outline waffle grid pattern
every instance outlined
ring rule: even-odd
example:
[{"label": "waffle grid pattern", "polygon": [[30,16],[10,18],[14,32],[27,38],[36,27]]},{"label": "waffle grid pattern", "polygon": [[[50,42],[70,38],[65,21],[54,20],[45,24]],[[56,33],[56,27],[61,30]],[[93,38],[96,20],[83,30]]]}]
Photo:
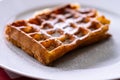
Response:
[{"label": "waffle grid pattern", "polygon": [[[64,6],[46,11],[47,12],[40,13],[34,16],[35,17],[27,20],[20,20],[12,23],[7,26],[8,27],[6,31],[7,34],[13,34],[10,29],[14,28],[14,29],[18,31],[16,34],[21,33],[23,34],[33,41],[31,43],[29,43],[29,40],[27,39],[26,43],[22,43],[22,42],[18,44],[18,42],[16,44],[28,53],[33,56],[38,60],[44,64],[48,64],[60,57],[64,55],[66,53],[72,50],[81,45],[81,46],[85,44],[85,42],[91,40],[89,39],[97,38],[95,37],[96,35],[99,37],[106,34],[107,30],[108,30],[108,26],[110,22],[103,16],[98,16],[98,12],[94,9],[79,9],[79,5],[73,4],[69,4]],[[35,50],[31,45],[31,47],[33,49],[27,51],[26,49],[29,47],[25,46],[29,44],[36,46],[32,43],[37,43],[37,45],[41,47],[40,48],[41,51],[36,50],[39,52],[32,51]],[[11,35],[14,36],[19,36],[17,35]],[[15,43],[15,37],[13,40],[14,40]],[[23,44],[27,44],[26,45],[21,45]],[[8,37],[12,38],[11,36]],[[22,47],[20,46],[24,46],[25,47]],[[23,38],[24,40],[24,37]]]}]

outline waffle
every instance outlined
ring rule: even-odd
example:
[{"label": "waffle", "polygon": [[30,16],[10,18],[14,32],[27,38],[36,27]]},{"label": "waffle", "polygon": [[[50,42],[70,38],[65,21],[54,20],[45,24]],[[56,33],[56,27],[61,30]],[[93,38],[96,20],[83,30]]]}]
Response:
[{"label": "waffle", "polygon": [[80,47],[87,46],[87,45],[95,43],[99,41],[104,40],[110,37],[110,33],[109,35],[107,32],[109,28],[110,21],[107,19],[102,15],[100,15],[96,9],[89,8],[81,9],[79,5],[77,4],[68,4],[63,6],[62,6],[51,9],[46,9],[39,12],[32,17],[26,20],[19,20],[9,24],[6,27],[5,33],[8,40],[17,46],[21,48],[27,53],[32,56],[40,62],[45,65],[48,65],[65,54],[78,47]]}]

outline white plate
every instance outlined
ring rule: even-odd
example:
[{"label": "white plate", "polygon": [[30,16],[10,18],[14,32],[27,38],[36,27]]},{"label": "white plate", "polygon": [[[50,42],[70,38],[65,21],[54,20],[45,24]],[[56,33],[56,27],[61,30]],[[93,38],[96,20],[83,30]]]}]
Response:
[{"label": "white plate", "polygon": [[107,79],[120,78],[120,50],[120,22],[120,9],[119,0],[116,0],[116,2],[113,0],[80,0],[76,1],[78,2],[84,7],[92,7],[96,8],[103,14],[111,20],[110,31],[111,35],[112,33],[112,38],[106,41],[90,46],[85,48],[77,49],[71,52],[60,59],[56,61],[52,67],[45,66],[41,64],[37,61],[28,55],[26,54],[20,49],[14,46],[10,43],[4,38],[4,31],[5,25],[9,22],[20,19],[24,19],[27,18],[36,11],[44,8],[56,6],[55,5],[71,2],[75,2],[72,0],[46,0],[48,1],[38,0],[0,0],[0,66],[7,69],[17,73],[20,74],[31,77],[41,79],[41,78],[46,79],[57,79],[74,80],[72,79],[84,80]]}]

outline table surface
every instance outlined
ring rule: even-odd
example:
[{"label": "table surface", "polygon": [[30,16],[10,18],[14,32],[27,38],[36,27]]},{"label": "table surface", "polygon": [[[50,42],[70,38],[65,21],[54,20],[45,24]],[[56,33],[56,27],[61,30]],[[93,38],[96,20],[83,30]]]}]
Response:
[{"label": "table surface", "polygon": [[30,78],[26,77],[25,77],[21,75],[16,74],[7,70],[5,70],[2,68],[0,68],[0,80],[37,80],[35,79]]}]

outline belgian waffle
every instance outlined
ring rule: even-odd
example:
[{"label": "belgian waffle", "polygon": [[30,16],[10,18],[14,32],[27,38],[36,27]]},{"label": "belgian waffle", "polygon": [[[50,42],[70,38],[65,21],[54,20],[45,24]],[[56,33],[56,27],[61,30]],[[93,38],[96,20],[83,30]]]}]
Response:
[{"label": "belgian waffle", "polygon": [[78,47],[80,47],[95,43],[96,42],[109,38],[110,36],[107,32],[109,28],[110,21],[104,17],[105,16],[99,14],[97,10],[93,9],[89,9],[87,8],[83,9],[82,10],[78,4],[69,4],[62,6],[51,9],[46,9],[37,13],[35,16],[27,20],[19,20],[9,24],[6,27],[6,35],[7,39],[17,46],[21,48],[30,55],[32,56],[39,61],[44,64],[47,65],[51,63],[55,60],[59,58],[70,51]]}]

